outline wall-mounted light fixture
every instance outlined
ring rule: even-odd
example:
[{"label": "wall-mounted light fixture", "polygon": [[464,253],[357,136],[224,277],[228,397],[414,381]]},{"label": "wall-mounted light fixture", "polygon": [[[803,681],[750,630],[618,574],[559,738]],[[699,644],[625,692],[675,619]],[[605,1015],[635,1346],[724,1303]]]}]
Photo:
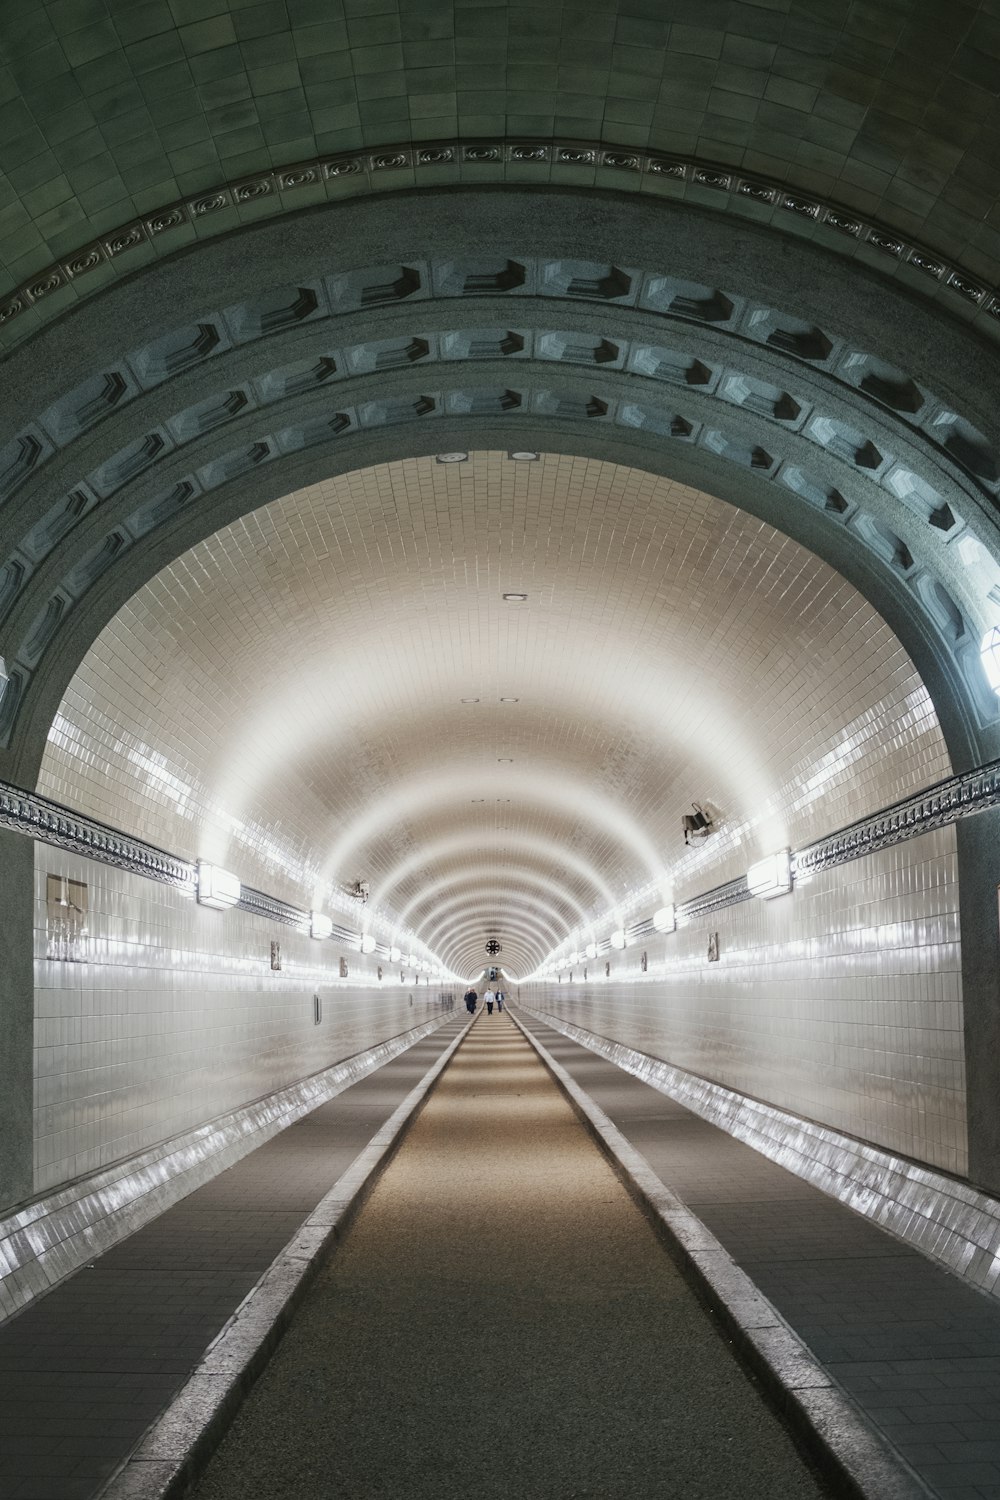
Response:
[{"label": "wall-mounted light fixture", "polygon": [[616,929],[611,934],[609,940],[612,948],[620,950],[626,948],[626,936],[623,929]]},{"label": "wall-mounted light fixture", "polygon": [[238,905],[241,894],[241,882],[235,874],[218,866],[199,861],[198,866],[197,891],[197,899],[199,903],[214,909],[224,909]]},{"label": "wall-mounted light fixture", "polygon": [[528,599],[528,594],[525,592],[518,592],[502,592],[502,598],[504,602],[526,602]]},{"label": "wall-mounted light fixture", "polygon": [[598,947],[596,943],[591,943],[587,945],[585,952],[588,959],[592,959],[596,958],[598,951]]},{"label": "wall-mounted light fixture", "polygon": [[530,462],[537,461],[541,456],[539,452],[523,450],[508,450],[508,458],[513,461],[518,462]]},{"label": "wall-mounted light fixture", "polygon": [[360,949],[363,954],[369,954],[374,952],[376,948],[376,939],[373,933],[366,933],[362,935]]},{"label": "wall-mounted light fixture", "polygon": [[447,464],[461,463],[467,461],[469,457],[469,453],[465,451],[454,451],[436,455],[436,463]]},{"label": "wall-mounted light fixture", "polygon": [[690,845],[694,839],[703,839],[709,837],[716,829],[711,814],[697,802],[692,804],[694,809],[693,813],[682,815],[682,828],[685,844]]},{"label": "wall-mounted light fixture", "polygon": [[323,913],[313,910],[310,914],[310,928],[311,936],[315,939],[325,939],[331,937],[333,924],[331,918]]},{"label": "wall-mounted light fixture", "polygon": [[791,855],[789,848],[785,848],[752,865],[746,873],[747,884],[752,894],[766,900],[791,892],[792,888]]},{"label": "wall-mounted light fixture", "polygon": [[676,928],[676,913],[674,904],[668,904],[655,911],[652,918],[653,926],[658,932],[665,933],[673,932]]},{"label": "wall-mounted light fixture", "polygon": [[397,946],[391,946],[389,954],[389,959],[392,964],[400,963],[401,955],[401,949]]}]

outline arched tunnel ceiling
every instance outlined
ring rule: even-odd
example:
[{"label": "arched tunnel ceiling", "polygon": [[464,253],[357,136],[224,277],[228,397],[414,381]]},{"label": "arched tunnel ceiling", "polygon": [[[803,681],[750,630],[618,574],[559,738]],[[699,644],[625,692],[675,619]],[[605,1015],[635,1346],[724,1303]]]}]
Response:
[{"label": "arched tunnel ceiling", "polygon": [[110,291],[8,358],[0,372],[13,435],[0,452],[4,552],[0,560],[0,650],[12,675],[0,711],[0,772],[32,779],[53,712],[88,640],[155,568],[235,516],[307,482],[383,459],[475,446],[521,447],[605,457],[712,489],[814,547],[870,597],[901,638],[931,690],[958,764],[997,750],[997,705],[982,676],[977,642],[996,619],[1000,427],[990,394],[998,375],[996,358],[937,314],[894,298],[874,274],[843,275],[825,254],[803,244],[777,258],[771,233],[748,225],[735,241],[701,210],[615,199],[625,214],[596,215],[583,195],[516,193],[413,194],[402,217],[398,196],[337,209],[334,247],[323,216],[305,216],[286,226],[264,225]]},{"label": "arched tunnel ceiling", "polygon": [[[19,338],[107,281],[202,238],[293,207],[411,183],[537,181],[618,186],[723,203],[858,254],[851,215],[874,220],[891,232],[865,241],[864,255],[892,263],[894,235],[916,240],[990,286],[998,279],[996,80],[1000,25],[990,4],[811,4],[798,0],[781,7],[718,0],[650,7],[635,0],[561,6],[398,4],[318,7],[309,0],[243,7],[234,0],[72,4],[12,8],[0,34],[0,274],[0,289],[22,293],[2,301],[0,338]],[[846,208],[847,222],[820,225],[807,210],[761,192],[759,178]],[[700,176],[631,162],[636,150],[723,168]],[[505,143],[566,141],[568,154],[507,151]],[[934,296],[940,271],[916,261],[909,278]],[[608,159],[573,148],[602,143],[620,148]],[[971,317],[982,305],[961,286]],[[430,143],[424,154],[405,151],[414,142]]]},{"label": "arched tunnel ceiling", "polygon": [[[627,914],[740,873],[756,854],[824,832],[948,771],[948,758],[930,701],[899,641],[855,590],[825,563],[763,522],[697,490],[607,462],[549,454],[523,462],[494,449],[449,464],[427,457],[379,465],[298,491],[217,532],[158,573],[102,632],[71,684],[53,729],[39,784],[49,794],[178,851],[227,863],[249,881],[307,904],[360,877],[372,885],[368,919],[384,937],[405,929],[461,974],[477,968],[488,934],[499,935],[510,971],[527,973],[574,928]],[[721,834],[698,850],[684,850],[678,826],[693,800],[714,805],[725,819]]]},{"label": "arched tunnel ceiling", "polygon": [[[1000,753],[1000,722],[979,661],[979,637],[1000,620],[1000,385],[995,62],[999,27],[989,5],[940,7],[703,4],[650,17],[638,3],[541,9],[407,3],[343,18],[311,4],[95,3],[0,17],[0,279],[0,403],[0,652],[10,677],[0,702],[0,776],[50,790],[182,849],[213,853],[295,898],[366,871],[380,882],[380,920],[430,936],[457,966],[473,966],[488,913],[502,902],[518,964],[529,967],[558,933],[674,883],[679,894],[742,868],[756,841],[801,837],[821,798],[827,828],[852,765],[867,809],[948,770]],[[684,636],[689,575],[708,591],[708,618],[725,620],[743,579],[712,595],[718,535],[750,528],[732,555],[775,554],[759,590],[761,609],[846,590],[824,632],[798,602],[787,677],[766,678],[769,705],[800,681],[798,731],[774,751],[768,714],[721,727],[716,696],[698,720],[690,679],[700,650],[715,694],[733,675],[711,655],[712,632]],[[539,486],[520,530],[576,603],[607,583],[587,549],[603,534],[613,588],[633,603],[648,556],[675,578],[673,595],[603,623],[544,604],[553,664],[539,672],[494,588],[493,518]],[[617,536],[655,490],[657,527],[692,508],[714,539],[689,557],[653,528],[624,563]],[[517,705],[458,705],[457,678],[495,653],[534,684]],[[706,799],[706,765],[729,831],[678,866],[668,852],[684,800]],[[576,536],[577,473],[587,471],[608,519],[568,560],[539,525],[544,512]],[[855,661],[835,710],[814,670],[823,653]],[[664,660],[672,672],[648,725],[625,683],[663,684]],[[448,568],[484,549],[492,592]],[[438,619],[439,579],[460,600],[464,634]],[[578,643],[589,640],[607,697],[594,706]],[[401,494],[414,527],[379,552]],[[893,749],[868,776],[877,722]],[[771,658],[765,651],[733,685],[734,702]],[[647,626],[663,657],[639,678]],[[432,460],[451,449],[475,455],[453,469]],[[266,531],[274,507],[288,507],[288,528]],[[176,708],[173,727],[156,716],[160,694]],[[512,464],[514,449],[544,454],[539,465]],[[538,624],[544,578],[523,617]],[[498,790],[477,787],[485,756]],[[296,714],[318,715],[288,744]],[[384,633],[399,607],[405,638]],[[608,498],[606,475],[630,475]]]}]

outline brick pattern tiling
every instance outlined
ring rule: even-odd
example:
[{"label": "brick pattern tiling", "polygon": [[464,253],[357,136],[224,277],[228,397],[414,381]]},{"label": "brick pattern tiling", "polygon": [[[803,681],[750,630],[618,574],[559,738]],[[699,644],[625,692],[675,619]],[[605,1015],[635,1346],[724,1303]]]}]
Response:
[{"label": "brick pattern tiling", "polygon": [[544,1045],[598,1103],[672,1191],[692,1208],[826,1367],[941,1500],[1000,1500],[1000,1305],[833,1199],[534,1018],[529,1023]]},{"label": "brick pattern tiling", "polygon": [[0,1500],[91,1500],[195,1367],[207,1346],[297,1228],[456,1034],[458,1018],[304,1118],[79,1272],[0,1329]]}]

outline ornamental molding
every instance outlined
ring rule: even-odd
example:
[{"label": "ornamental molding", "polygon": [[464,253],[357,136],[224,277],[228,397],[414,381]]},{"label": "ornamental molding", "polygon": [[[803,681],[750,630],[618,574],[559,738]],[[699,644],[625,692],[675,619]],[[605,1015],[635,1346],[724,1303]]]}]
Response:
[{"label": "ornamental molding", "polygon": [[41,843],[64,849],[180,889],[193,896],[196,885],[196,865],[67,808],[40,795],[0,783],[0,826],[28,836]]},{"label": "ornamental molding", "polygon": [[[855,860],[1000,806],[1000,759],[981,767],[946,779],[832,833],[792,853],[792,870],[796,878]],[[37,794],[0,782],[0,827],[173,887],[193,897],[197,881],[197,865]],[[753,898],[743,875],[677,904],[676,916],[678,927]],[[238,908],[269,921],[309,931],[311,913],[264,892],[243,885]],[[652,916],[637,920],[625,930],[628,943],[654,931]],[[330,936],[341,945],[360,949],[360,936],[336,924]],[[596,945],[600,957],[611,950],[608,939]]]},{"label": "ornamental molding", "polygon": [[[457,139],[320,156],[225,183],[149,212],[86,244],[31,276],[0,300],[0,331],[57,292],[84,281],[88,274],[110,264],[117,272],[119,259],[140,248],[165,249],[160,238],[174,230],[194,228],[199,233],[212,216],[271,199],[278,213],[295,211],[295,194],[307,189],[326,192],[345,179],[372,192],[419,184],[422,170],[436,169],[426,185],[441,185],[442,169],[453,168],[458,182],[476,186],[509,180],[506,169],[517,166],[517,186],[532,185],[524,170],[539,166],[539,185],[563,179],[579,186],[581,170],[593,169],[601,186],[633,178],[647,192],[674,181],[681,197],[688,188],[719,194],[719,204],[750,202],[831,230],[857,247],[869,247],[887,262],[910,266],[923,277],[942,286],[957,305],[978,309],[1000,325],[1000,289],[917,241],[902,236],[881,222],[857,214],[834,200],[783,185],[776,180],[674,154],[577,140],[462,140]],[[463,168],[495,166],[504,176],[463,179]],[[393,174],[405,173],[405,181],[393,180]]]},{"label": "ornamental molding", "polygon": [[836,866],[954,823],[966,817],[1000,806],[1000,760],[984,767],[949,778],[807,846],[793,854],[793,875],[799,876]]}]

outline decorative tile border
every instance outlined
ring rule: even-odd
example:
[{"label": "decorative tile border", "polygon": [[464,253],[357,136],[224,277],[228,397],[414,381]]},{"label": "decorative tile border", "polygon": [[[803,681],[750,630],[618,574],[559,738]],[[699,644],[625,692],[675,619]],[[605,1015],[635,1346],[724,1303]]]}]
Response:
[{"label": "decorative tile border", "polygon": [[968,306],[981,309],[1000,324],[1000,291],[916,241],[907,240],[882,224],[858,215],[831,200],[786,187],[775,180],[664,153],[584,141],[495,139],[401,144],[376,150],[317,157],[233,181],[166,205],[92,241],[30,277],[0,302],[0,330],[52,295],[136,249],[152,245],[171,230],[200,225],[215,214],[267,199],[281,201],[281,211],[294,208],[296,191],[321,188],[340,179],[356,179],[373,192],[388,186],[382,175],[402,171],[419,182],[420,169],[453,167],[460,182],[463,166],[539,165],[558,177],[562,169],[577,175],[582,167],[636,177],[646,186],[666,179],[719,193],[735,203],[745,199],[830,229],[859,246],[868,246],[895,263],[909,265]]},{"label": "decorative tile border", "polygon": [[[793,871],[796,876],[831,868],[1000,806],[1000,763],[1000,759],[977,769],[953,776],[793,852]],[[0,825],[37,840],[184,890],[194,896],[197,866],[39,795],[0,782]],[[752,898],[744,875],[677,904],[676,917],[680,926]],[[271,921],[308,931],[311,913],[246,885],[241,890],[240,908]],[[625,930],[629,942],[654,932],[651,916],[636,921]],[[359,947],[360,939],[355,931],[337,925],[331,935],[339,944]],[[596,946],[601,956],[611,950],[607,938]],[[388,951],[381,944],[376,951],[384,958]]]},{"label": "decorative tile border", "polygon": [[519,1000],[518,1006],[591,1051],[608,1060],[880,1226],[987,1293],[1000,1297],[1000,1202],[959,1181],[818,1124],[807,1121],[579,1027]]},{"label": "decorative tile border", "polygon": [[793,867],[795,875],[827,869],[955,822],[963,818],[1000,805],[1000,762],[996,761],[983,767],[954,776],[811,844],[794,854]]},{"label": "decorative tile border", "polygon": [[32,1203],[0,1221],[0,1321],[14,1315],[61,1280],[132,1233],[291,1124],[396,1057],[454,1017],[447,1012],[295,1084],[125,1160]]},{"label": "decorative tile border", "polygon": [[141,840],[134,838],[93,819],[66,808],[38,794],[0,782],[0,826],[24,834],[40,842],[76,852],[85,856],[181,889],[194,895],[196,880],[196,866]]}]

